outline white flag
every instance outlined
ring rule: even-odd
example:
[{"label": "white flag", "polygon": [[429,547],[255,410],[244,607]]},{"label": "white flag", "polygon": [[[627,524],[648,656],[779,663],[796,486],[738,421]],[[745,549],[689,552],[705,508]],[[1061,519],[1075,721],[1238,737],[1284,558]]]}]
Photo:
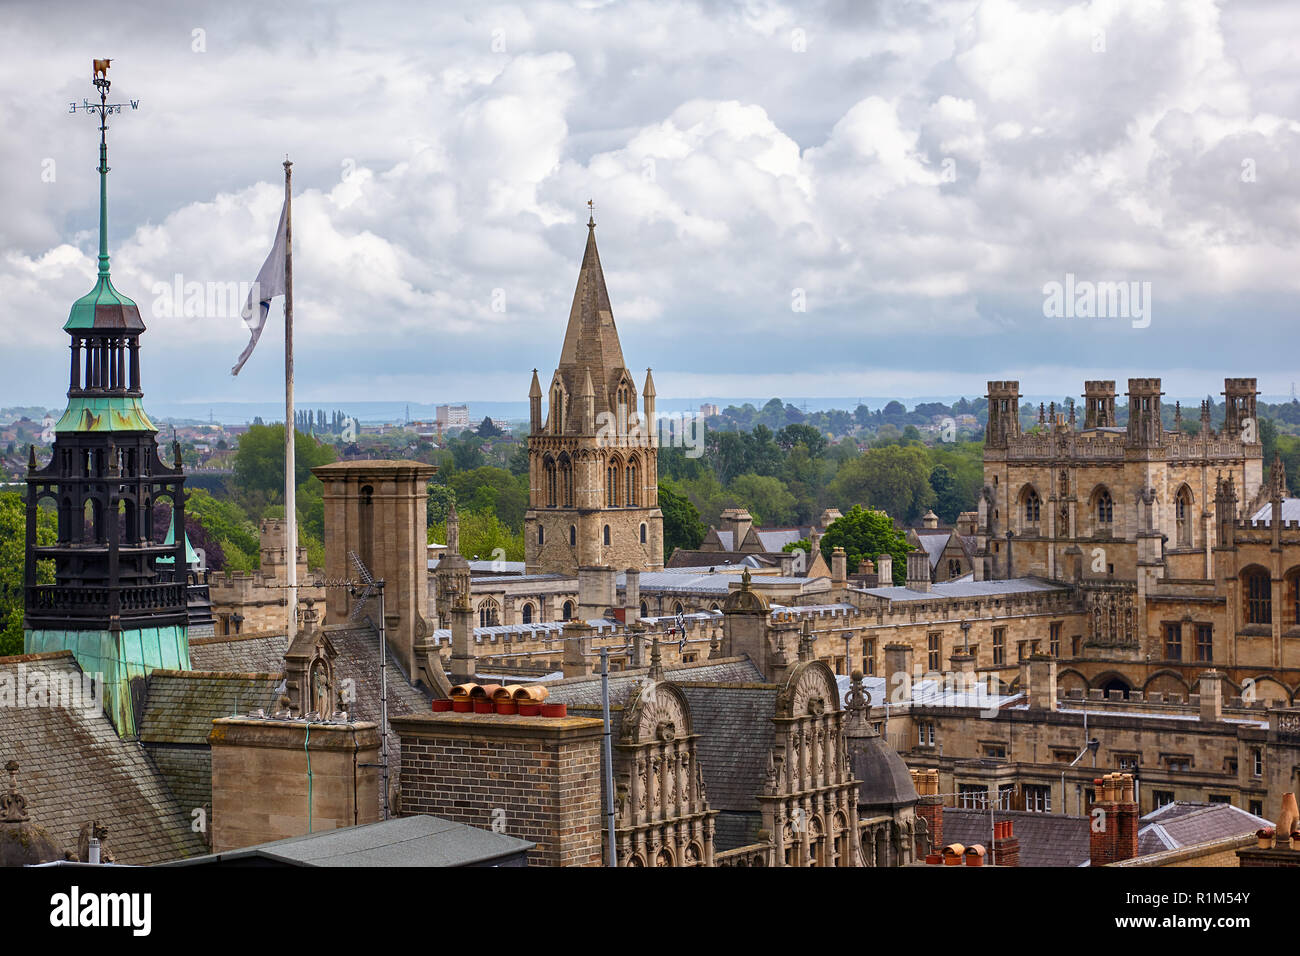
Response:
[{"label": "white flag", "polygon": [[285,294],[285,268],[287,248],[288,204],[287,198],[283,207],[273,248],[264,263],[250,291],[248,299],[242,312],[242,317],[251,334],[250,341],[232,369],[232,375],[237,375],[253,351],[266,324],[271,299]]}]

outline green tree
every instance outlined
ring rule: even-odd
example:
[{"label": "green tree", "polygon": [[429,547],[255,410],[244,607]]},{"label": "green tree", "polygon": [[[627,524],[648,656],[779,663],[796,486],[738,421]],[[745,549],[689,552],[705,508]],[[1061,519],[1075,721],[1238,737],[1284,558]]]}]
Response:
[{"label": "green tree", "polygon": [[445,524],[451,506],[455,501],[455,491],[449,487],[431,482],[428,487],[427,507],[427,525],[432,526],[439,523]]},{"label": "green tree", "polygon": [[829,565],[834,547],[843,547],[847,557],[847,567],[857,569],[863,559],[876,560],[880,553],[888,553],[893,557],[892,568],[893,584],[904,585],[906,578],[906,558],[911,548],[904,533],[896,528],[892,519],[886,512],[865,509],[859,505],[854,505],[847,514],[833,522],[824,535],[821,542],[822,553]]},{"label": "green tree", "polygon": [[[254,425],[241,437],[234,461],[235,483],[242,491],[255,494],[260,493],[264,500],[283,502],[285,453],[284,444],[285,432],[282,424],[267,426]],[[312,478],[311,468],[336,461],[337,454],[333,446],[319,443],[314,437],[295,430],[295,482],[299,488]]]},{"label": "green tree", "polygon": [[[26,505],[23,496],[16,492],[0,492],[0,656],[23,654],[24,577],[25,573]],[[57,538],[57,519],[53,512],[38,509],[37,522],[37,543],[41,545],[53,545]],[[54,584],[53,561],[40,561],[37,568],[37,583],[42,584]]]},{"label": "green tree", "polygon": [[506,526],[515,531],[522,530],[523,520],[529,501],[527,476],[517,476],[504,469],[488,466],[482,466],[469,470],[458,470],[450,479],[448,483],[454,494],[458,507],[468,511],[475,511],[495,514]]},{"label": "green tree", "polygon": [[756,524],[767,526],[783,526],[792,524],[795,519],[796,500],[781,480],[772,476],[749,473],[738,476],[730,485],[730,493],[749,510]]},{"label": "green tree", "polygon": [[503,430],[494,424],[489,415],[485,417],[476,430],[477,436],[484,439],[488,439],[500,436],[504,434]]},{"label": "green tree", "polygon": [[[204,489],[194,489],[187,494],[185,505],[186,519],[196,521],[212,539],[219,542],[224,558],[224,565],[220,567],[210,565],[214,571],[252,571],[258,567],[260,548],[258,528],[234,501],[216,498]],[[279,513],[283,515],[283,506],[279,506]]]},{"label": "green tree", "polygon": [[[494,513],[468,511],[463,513],[458,511],[460,551],[467,559],[519,561],[524,560],[524,543],[522,530],[515,531],[505,525]],[[445,521],[429,527],[428,538],[430,543],[446,543],[446,526]]]},{"label": "green tree", "polygon": [[932,505],[935,497],[929,483],[931,468],[926,450],[921,446],[890,446],[874,448],[844,465],[829,486],[829,494],[833,500],[865,504],[883,510],[905,523],[914,521]]},{"label": "green tree", "polygon": [[699,547],[707,530],[695,505],[669,481],[661,481],[659,485],[659,506],[663,516],[664,559],[668,559],[676,548],[691,550]]}]

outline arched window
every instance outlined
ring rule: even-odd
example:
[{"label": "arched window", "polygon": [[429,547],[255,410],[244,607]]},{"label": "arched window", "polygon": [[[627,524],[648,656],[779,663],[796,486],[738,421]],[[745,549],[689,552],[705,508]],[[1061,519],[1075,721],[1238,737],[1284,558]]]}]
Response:
[{"label": "arched window", "polygon": [[674,602],[674,614],[678,615],[682,614],[684,610],[683,605],[679,602]]},{"label": "arched window", "polygon": [[1108,490],[1103,488],[1096,494],[1096,519],[1099,525],[1108,529],[1113,523],[1113,500]]},{"label": "arched window", "polygon": [[494,599],[488,598],[482,601],[479,605],[479,627],[485,627],[496,626],[500,624],[500,607]]},{"label": "arched window", "polygon": [[1040,522],[1041,504],[1040,497],[1035,489],[1028,487],[1022,495],[1023,512],[1023,520],[1026,525],[1036,525]]},{"label": "arched window", "polygon": [[1287,575],[1285,588],[1286,602],[1284,610],[1284,623],[1288,625],[1300,625],[1300,569],[1294,569]]},{"label": "arched window", "polygon": [[638,502],[638,496],[636,487],[637,473],[636,459],[632,459],[628,464],[625,470],[625,489],[624,502],[627,507],[635,507]]},{"label": "arched window", "polygon": [[609,525],[605,525],[603,531],[603,542],[605,546],[610,546],[611,542],[611,529]]},{"label": "arched window", "polygon": [[1193,546],[1193,504],[1191,490],[1184,484],[1175,496],[1175,513],[1176,541],[1178,547],[1188,548]]},{"label": "arched window", "polygon": [[574,611],[574,605],[572,601],[565,601],[562,607],[562,620],[567,621],[572,620]]},{"label": "arched window", "polygon": [[521,619],[523,624],[532,624],[534,617],[534,609],[532,603],[525,603],[522,608],[521,613]]},{"label": "arched window", "polygon": [[1269,573],[1261,568],[1252,568],[1244,572],[1242,576],[1243,593],[1245,602],[1245,618],[1247,624],[1268,625],[1272,623],[1271,604],[1271,579]]},{"label": "arched window", "polygon": [[557,472],[554,460],[547,455],[543,463],[546,491],[546,507],[556,507],[558,502],[557,481]]},{"label": "arched window", "polygon": [[553,391],[551,403],[551,415],[552,433],[561,435],[564,431],[564,393],[558,382]]},{"label": "arched window", "polygon": [[562,454],[559,461],[559,472],[560,498],[563,507],[570,508],[574,507],[573,468],[572,461],[567,454]]},{"label": "arched window", "polygon": [[640,543],[645,544],[647,543],[647,525],[644,523],[640,523]]},{"label": "arched window", "polygon": [[648,617],[648,606],[646,601],[642,600],[640,603],[640,613],[641,617]]},{"label": "arched window", "polygon": [[544,545],[544,528],[539,524],[537,537],[539,546]]},{"label": "arched window", "polygon": [[617,507],[619,502],[619,486],[620,468],[617,460],[611,460],[607,466],[606,493],[606,507]]},{"label": "arched window", "polygon": [[949,578],[955,578],[961,576],[961,563],[959,559],[950,559],[948,563],[948,570]]},{"label": "arched window", "polygon": [[569,543],[570,547],[576,547],[576,526],[571,524],[569,531]]}]

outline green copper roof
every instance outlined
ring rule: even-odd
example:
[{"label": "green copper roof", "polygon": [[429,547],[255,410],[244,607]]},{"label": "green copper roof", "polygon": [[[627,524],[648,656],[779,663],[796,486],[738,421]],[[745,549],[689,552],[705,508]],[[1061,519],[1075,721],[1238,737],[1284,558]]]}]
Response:
[{"label": "green copper roof", "polygon": [[[188,566],[198,565],[198,558],[192,547],[187,532],[185,536],[186,560]],[[174,545],[175,531],[175,515],[174,510],[171,515],[169,528],[163,545]],[[156,563],[170,565],[175,562],[173,557],[161,557],[155,559]]]},{"label": "green copper roof", "polygon": [[144,331],[137,304],[114,288],[110,276],[101,273],[91,291],[74,302],[64,329],[69,331],[91,329],[114,329],[126,331]]},{"label": "green copper roof", "polygon": [[70,398],[68,407],[55,427],[57,433],[77,432],[157,432],[156,428],[145,412],[140,398],[117,397],[94,398],[82,397]]}]

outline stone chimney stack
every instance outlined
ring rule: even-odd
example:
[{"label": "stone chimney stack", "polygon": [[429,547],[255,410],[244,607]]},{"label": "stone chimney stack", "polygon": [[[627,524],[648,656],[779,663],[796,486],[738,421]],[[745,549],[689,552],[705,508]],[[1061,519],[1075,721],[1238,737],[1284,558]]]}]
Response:
[{"label": "stone chimney stack", "polygon": [[875,565],[878,577],[878,586],[883,587],[889,587],[893,586],[892,565],[892,555],[888,553],[882,553],[878,555]]},{"label": "stone chimney stack", "polygon": [[910,644],[898,642],[884,645],[884,663],[887,695],[890,703],[899,703],[910,702],[912,697],[913,665],[913,649]]},{"label": "stone chimney stack", "polygon": [[562,666],[564,678],[589,676],[593,671],[593,665],[589,655],[591,648],[593,628],[584,620],[566,622],[563,632],[563,643],[564,647]]},{"label": "stone chimney stack", "polygon": [[732,533],[732,550],[739,550],[745,538],[753,525],[753,520],[746,508],[730,508],[723,511],[720,516],[721,530],[725,532],[728,531]]},{"label": "stone chimney stack", "polygon": [[1029,678],[1027,695],[1029,699],[1030,710],[1056,711],[1057,707],[1057,664],[1056,659],[1047,654],[1034,651],[1029,657],[1028,666]]},{"label": "stone chimney stack", "polygon": [[1090,863],[1095,867],[1133,858],[1138,855],[1138,837],[1139,821],[1133,776],[1126,773],[1111,773],[1095,780],[1096,796],[1090,812],[1093,822],[1090,828]]},{"label": "stone chimney stack", "polygon": [[452,637],[451,678],[452,684],[460,684],[474,681],[476,677],[477,662],[474,632],[474,614],[467,595],[461,595],[454,604],[450,613]]},{"label": "stone chimney stack", "polygon": [[1200,675],[1199,684],[1200,716],[1201,722],[1217,722],[1222,720],[1222,687],[1223,673],[1213,670],[1207,670]]},{"label": "stone chimney stack", "polygon": [[847,581],[847,555],[843,548],[838,546],[833,549],[831,562],[832,584],[834,588],[843,588]]},{"label": "stone chimney stack", "polygon": [[931,510],[928,510],[922,519],[924,529],[937,529],[939,522],[938,516]]},{"label": "stone chimney stack", "polygon": [[[585,566],[578,569],[578,606],[576,617],[581,621],[603,618],[608,610],[618,606],[617,598],[616,573],[613,567],[605,566]],[[638,582],[638,607],[639,605],[639,580]]]},{"label": "stone chimney stack", "polygon": [[927,553],[919,550],[908,552],[907,559],[907,575],[906,586],[909,590],[929,592],[931,584],[929,558]]},{"label": "stone chimney stack", "polygon": [[640,571],[635,568],[628,568],[625,572],[625,588],[624,603],[626,623],[631,624],[640,619],[640,598],[639,583]]}]

